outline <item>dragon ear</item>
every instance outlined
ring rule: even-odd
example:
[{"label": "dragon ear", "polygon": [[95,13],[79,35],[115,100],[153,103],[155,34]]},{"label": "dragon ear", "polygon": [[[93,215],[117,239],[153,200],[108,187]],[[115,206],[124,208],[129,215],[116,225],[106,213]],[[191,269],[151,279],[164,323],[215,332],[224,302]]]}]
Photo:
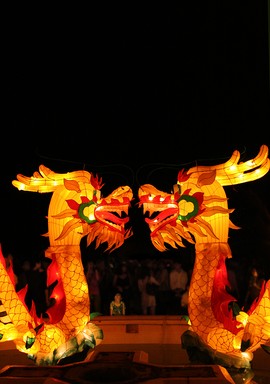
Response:
[{"label": "dragon ear", "polygon": [[199,187],[201,187],[205,185],[210,185],[215,181],[216,175],[216,170],[213,170],[213,171],[201,174],[198,178],[197,185]]},{"label": "dragon ear", "polygon": [[81,192],[81,190],[79,184],[76,180],[70,180],[64,179],[64,184],[66,189],[71,190],[73,190],[77,192],[77,193]]}]

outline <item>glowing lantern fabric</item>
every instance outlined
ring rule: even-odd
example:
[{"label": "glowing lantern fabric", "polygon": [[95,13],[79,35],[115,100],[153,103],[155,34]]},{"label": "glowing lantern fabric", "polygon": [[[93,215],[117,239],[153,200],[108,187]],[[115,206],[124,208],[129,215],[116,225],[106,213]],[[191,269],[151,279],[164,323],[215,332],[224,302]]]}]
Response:
[{"label": "glowing lantern fabric", "polygon": [[48,217],[48,232],[44,236],[48,236],[50,245],[45,253],[52,261],[48,269],[48,285],[57,280],[52,296],[55,300],[55,305],[48,310],[49,322],[37,318],[33,305],[30,312],[24,304],[22,294],[15,291],[11,276],[7,272],[2,258],[0,258],[0,281],[1,285],[0,298],[7,321],[0,328],[1,341],[14,340],[16,347],[33,359],[40,365],[50,365],[57,364],[62,359],[88,348],[93,348],[103,340],[103,333],[95,324],[90,323],[90,306],[88,288],[81,259],[80,243],[82,238],[86,235],[88,245],[96,240],[96,247],[107,242],[107,250],[111,251],[121,246],[125,240],[132,234],[131,229],[127,230],[125,227],[129,220],[128,211],[133,194],[131,189],[127,185],[118,188],[105,198],[101,196],[102,180],[87,171],[76,171],[63,174],[55,173],[42,164],[37,172],[30,177],[19,174],[12,184],[20,190],[43,193],[53,192],[49,206]]},{"label": "glowing lantern fabric", "polygon": [[[228,208],[227,199],[224,187],[253,181],[262,177],[269,171],[268,146],[262,145],[258,154],[254,159],[244,162],[240,162],[240,153],[235,150],[227,163],[210,166],[196,166],[187,171],[183,170],[179,171],[177,181],[172,194],[157,190],[154,186],[147,184],[141,186],[138,192],[140,203],[144,213],[149,212],[150,217],[144,218],[150,229],[151,242],[161,252],[166,250],[168,245],[174,248],[185,246],[183,240],[190,242],[195,245],[196,257],[189,290],[189,319],[191,324],[189,336],[194,335],[197,345],[206,350],[215,358],[221,355],[226,364],[241,367],[248,367],[254,351],[262,344],[270,343],[270,316],[269,281],[265,286],[259,301],[246,316],[241,312],[235,317],[228,305],[236,300],[226,292],[225,286],[228,282],[225,267],[225,259],[232,257],[228,241],[229,229],[240,229],[230,221],[229,215],[234,210]],[[243,341],[249,339],[248,348],[243,347]]]}]

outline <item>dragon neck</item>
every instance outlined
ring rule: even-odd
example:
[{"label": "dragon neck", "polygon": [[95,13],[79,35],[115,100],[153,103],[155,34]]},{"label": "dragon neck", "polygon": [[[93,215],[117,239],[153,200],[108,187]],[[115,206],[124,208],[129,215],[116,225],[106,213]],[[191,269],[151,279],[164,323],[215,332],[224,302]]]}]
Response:
[{"label": "dragon neck", "polygon": [[84,268],[81,259],[81,254],[80,247],[71,245],[72,246],[52,246],[47,249],[45,253],[46,257],[52,258],[56,262],[66,298],[66,310],[64,316],[61,321],[63,327],[70,330],[75,329],[83,329],[89,320],[90,318],[90,305],[87,281],[84,272]]}]

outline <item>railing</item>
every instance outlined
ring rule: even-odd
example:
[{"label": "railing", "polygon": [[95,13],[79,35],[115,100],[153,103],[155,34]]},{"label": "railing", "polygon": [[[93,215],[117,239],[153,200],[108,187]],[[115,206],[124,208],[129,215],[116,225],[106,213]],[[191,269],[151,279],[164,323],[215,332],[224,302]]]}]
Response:
[{"label": "railing", "polygon": [[104,334],[104,339],[102,344],[160,344],[158,345],[167,344],[181,344],[181,335],[188,329],[188,325],[185,319],[181,316],[145,316],[141,315],[137,316],[130,316],[127,315],[123,316],[98,316],[91,321],[102,329]]}]

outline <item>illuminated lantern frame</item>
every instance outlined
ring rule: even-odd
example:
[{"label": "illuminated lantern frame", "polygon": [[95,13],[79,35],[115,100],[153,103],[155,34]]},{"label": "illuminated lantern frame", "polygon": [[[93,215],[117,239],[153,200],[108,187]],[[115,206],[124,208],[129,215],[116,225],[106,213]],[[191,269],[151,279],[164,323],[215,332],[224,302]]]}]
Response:
[{"label": "illuminated lantern frame", "polygon": [[177,183],[172,194],[165,193],[148,184],[142,185],[139,189],[138,193],[140,201],[144,213],[149,212],[150,217],[144,218],[150,229],[151,240],[156,249],[162,252],[166,250],[168,245],[174,248],[184,247],[183,239],[195,245],[195,261],[189,291],[189,303],[188,308],[190,328],[182,339],[182,345],[188,349],[196,346],[211,356],[213,361],[226,366],[250,368],[250,362],[253,357],[253,352],[262,345],[267,345],[270,341],[270,305],[269,280],[263,287],[260,298],[250,309],[248,313],[238,310],[236,314],[228,304],[237,300],[226,292],[228,281],[225,260],[232,257],[228,241],[229,229],[240,229],[230,221],[229,215],[234,210],[228,208],[226,192],[223,187],[235,185],[256,180],[262,177],[269,171],[268,146],[262,145],[259,153],[254,159],[244,162],[240,162],[240,153],[235,150],[227,163],[210,166],[197,166],[186,171],[182,170],[178,174]]},{"label": "illuminated lantern frame", "polygon": [[[267,346],[270,342],[270,292],[269,281],[264,285],[260,296],[247,313],[240,311],[234,313],[228,304],[236,300],[226,292],[227,278],[225,260],[232,257],[228,241],[229,229],[239,229],[230,220],[229,216],[233,209],[229,209],[224,186],[235,185],[256,180],[264,176],[269,171],[268,146],[262,145],[258,155],[250,161],[240,162],[240,155],[238,151],[234,151],[231,158],[225,163],[212,166],[197,166],[186,171],[180,170],[173,193],[169,194],[158,190],[150,184],[141,185],[138,192],[140,203],[145,212],[157,213],[156,217],[144,219],[150,228],[151,240],[156,249],[162,252],[166,250],[166,243],[174,248],[184,247],[183,239],[195,245],[196,257],[189,292],[189,312],[190,328],[182,343],[189,347],[187,340],[191,336],[199,348],[208,352],[214,360],[225,366],[250,367],[253,352],[262,345]],[[48,270],[48,285],[58,280],[52,295],[56,303],[48,312],[49,318],[48,323],[37,317],[34,306],[29,312],[24,303],[26,289],[16,293],[11,269],[6,271],[5,260],[0,253],[0,302],[3,314],[0,329],[0,341],[13,340],[17,348],[42,365],[50,365],[57,364],[64,358],[86,349],[93,348],[102,341],[103,335],[101,330],[90,322],[90,306],[88,290],[81,259],[80,246],[81,239],[86,236],[88,245],[96,240],[96,246],[107,242],[110,251],[121,246],[132,233],[125,227],[129,220],[128,216],[123,218],[122,213],[127,215],[133,195],[129,186],[119,187],[106,198],[101,197],[101,180],[86,171],[77,171],[64,174],[56,174],[41,164],[39,171],[29,178],[19,174],[12,184],[19,190],[43,193],[53,192],[49,206],[48,217],[48,232],[45,236],[49,238],[50,245],[45,254],[52,260]]]},{"label": "illuminated lantern frame", "polygon": [[129,222],[128,211],[133,196],[131,189],[127,186],[119,187],[106,198],[101,197],[102,180],[87,171],[78,171],[62,174],[55,173],[41,164],[38,171],[31,178],[19,174],[12,184],[20,190],[43,193],[53,192],[48,211],[48,233],[44,235],[49,238],[50,245],[45,254],[51,261],[48,270],[48,285],[58,281],[51,296],[55,301],[54,306],[48,309],[49,321],[37,317],[33,303],[30,313],[24,302],[27,287],[20,292],[16,292],[11,275],[7,273],[3,256],[0,259],[0,299],[5,317],[5,321],[0,324],[0,341],[14,340],[17,349],[25,353],[39,365],[54,365],[64,358],[94,347],[102,341],[103,333],[96,325],[90,322],[90,304],[87,284],[81,259],[80,243],[82,238],[86,236],[87,246],[96,240],[96,247],[107,242],[107,250],[111,251],[121,246],[132,233],[124,227]]}]

